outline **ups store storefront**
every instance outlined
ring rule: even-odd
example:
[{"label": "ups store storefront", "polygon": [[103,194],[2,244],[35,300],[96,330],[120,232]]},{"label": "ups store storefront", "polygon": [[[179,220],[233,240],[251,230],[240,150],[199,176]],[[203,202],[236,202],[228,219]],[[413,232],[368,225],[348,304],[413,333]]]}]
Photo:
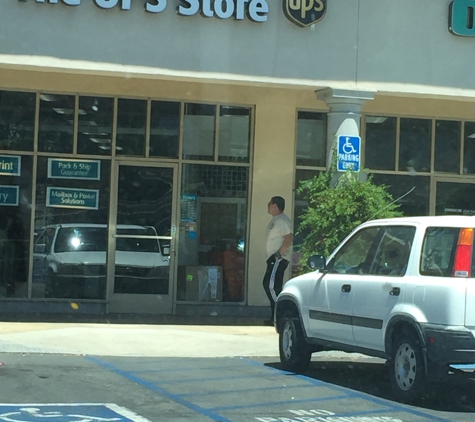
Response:
[{"label": "ups store storefront", "polygon": [[[265,263],[265,233],[268,222],[267,203],[272,195],[280,195],[287,199],[286,211],[296,226],[306,203],[294,192],[299,183],[326,169],[335,140],[340,136],[361,137],[360,163],[378,182],[387,185],[407,215],[475,214],[475,95],[473,1],[397,0],[215,0],[1,0],[0,13],[3,18],[0,37],[0,312],[59,312],[253,316],[267,316],[269,305],[261,284]],[[287,275],[297,268],[299,237],[295,236],[294,260]]]}]

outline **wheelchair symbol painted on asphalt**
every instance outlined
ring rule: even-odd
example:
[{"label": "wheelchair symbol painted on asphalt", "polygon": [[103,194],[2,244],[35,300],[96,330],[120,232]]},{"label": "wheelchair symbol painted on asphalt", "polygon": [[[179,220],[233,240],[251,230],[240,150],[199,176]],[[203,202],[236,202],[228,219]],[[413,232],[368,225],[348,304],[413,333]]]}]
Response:
[{"label": "wheelchair symbol painted on asphalt", "polygon": [[0,407],[0,421],[9,422],[32,422],[42,420],[46,422],[150,422],[150,421],[126,409],[113,404],[69,404],[47,405],[6,405],[2,404]]},{"label": "wheelchair symbol painted on asphalt", "polygon": [[360,152],[361,138],[358,136],[349,136],[343,135],[338,137],[337,169],[339,171],[343,171],[351,170],[357,172],[360,170]]}]

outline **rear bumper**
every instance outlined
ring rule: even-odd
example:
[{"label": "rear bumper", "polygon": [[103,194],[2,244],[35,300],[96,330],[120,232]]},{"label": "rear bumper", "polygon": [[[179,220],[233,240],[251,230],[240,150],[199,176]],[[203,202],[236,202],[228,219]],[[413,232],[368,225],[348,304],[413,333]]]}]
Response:
[{"label": "rear bumper", "polygon": [[427,326],[422,328],[425,341],[426,351],[426,356],[429,362],[436,363],[437,365],[458,364],[468,364],[475,363],[475,338],[470,330],[447,329],[447,327],[437,326]]}]

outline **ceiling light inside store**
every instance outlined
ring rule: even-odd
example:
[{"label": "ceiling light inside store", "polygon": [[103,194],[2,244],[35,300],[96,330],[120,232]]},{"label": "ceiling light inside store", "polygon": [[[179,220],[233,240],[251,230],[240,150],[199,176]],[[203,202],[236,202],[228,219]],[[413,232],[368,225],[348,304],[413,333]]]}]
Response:
[{"label": "ceiling light inside store", "polygon": [[50,102],[61,101],[62,97],[57,95],[45,94],[41,94],[40,96],[40,100]]},{"label": "ceiling light inside store", "polygon": [[469,138],[473,138],[471,139],[475,138],[475,133],[471,133],[473,134],[466,136]]},{"label": "ceiling light inside store", "polygon": [[[66,108],[53,108],[54,111],[59,114],[64,115],[70,115],[74,114],[74,109]],[[80,115],[85,115],[87,114],[84,110],[80,109],[78,111],[79,116]]]},{"label": "ceiling light inside store", "polygon": [[105,143],[103,144],[111,143],[111,139],[101,138],[91,138],[93,137],[89,138],[92,142],[97,143]]},{"label": "ceiling light inside store", "polygon": [[387,117],[386,117],[369,116],[365,118],[367,123],[372,123],[379,124],[384,123],[387,119]]},{"label": "ceiling light inside store", "polygon": [[109,145],[98,145],[99,148],[105,150],[110,150],[111,148],[111,146]]}]

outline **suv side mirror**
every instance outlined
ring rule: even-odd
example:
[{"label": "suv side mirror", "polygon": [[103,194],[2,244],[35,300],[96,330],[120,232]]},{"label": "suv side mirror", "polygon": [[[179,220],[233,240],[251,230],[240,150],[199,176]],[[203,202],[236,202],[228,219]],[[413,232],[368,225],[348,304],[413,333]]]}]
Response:
[{"label": "suv side mirror", "polygon": [[307,261],[307,265],[309,269],[314,270],[324,270],[326,267],[326,260],[324,256],[322,255],[312,255],[314,256],[309,257]]}]

